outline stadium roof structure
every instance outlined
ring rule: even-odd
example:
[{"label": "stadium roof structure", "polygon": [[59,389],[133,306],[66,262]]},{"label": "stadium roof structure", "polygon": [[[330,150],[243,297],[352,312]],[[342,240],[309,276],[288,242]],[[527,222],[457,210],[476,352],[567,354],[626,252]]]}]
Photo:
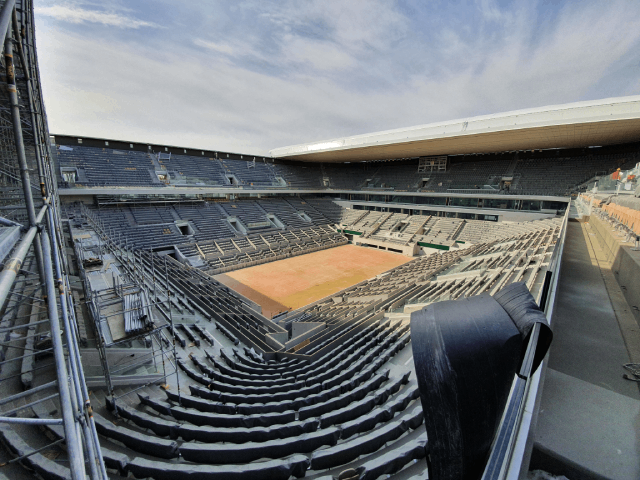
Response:
[{"label": "stadium roof structure", "polygon": [[270,150],[272,157],[310,162],[353,162],[437,155],[480,154],[519,150],[529,150],[612,145],[640,141],[640,96],[628,96],[534,108],[435,123],[284,147]]}]

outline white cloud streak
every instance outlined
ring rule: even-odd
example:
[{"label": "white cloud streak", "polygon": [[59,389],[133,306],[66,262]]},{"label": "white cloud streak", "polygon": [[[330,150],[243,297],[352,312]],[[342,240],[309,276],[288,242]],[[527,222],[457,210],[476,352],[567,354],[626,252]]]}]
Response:
[{"label": "white cloud streak", "polygon": [[53,18],[60,21],[70,22],[74,24],[95,23],[113,27],[137,29],[141,27],[157,27],[153,23],[128,17],[114,12],[106,12],[94,10],[90,10],[71,5],[55,5],[46,7],[35,7],[35,11],[36,15],[41,15]]},{"label": "white cloud streak", "polygon": [[[492,2],[482,2],[481,22],[488,22],[477,29],[461,30],[445,23],[424,40],[410,34],[409,19],[394,10],[392,1],[379,3],[381,19],[373,18],[359,2],[349,2],[342,12],[335,2],[293,2],[253,13],[274,26],[232,37],[219,30],[213,39],[198,31],[196,39],[171,39],[180,49],[172,54],[153,45],[85,37],[59,28],[39,29],[39,55],[51,132],[262,154],[274,147],[516,109],[637,93],[640,73],[628,67],[640,43],[640,5],[624,1],[610,1],[604,9],[599,3],[568,5],[550,20],[537,18],[536,4],[522,3],[505,12]],[[603,87],[601,83],[624,66],[625,76],[617,79],[615,92]]]}]

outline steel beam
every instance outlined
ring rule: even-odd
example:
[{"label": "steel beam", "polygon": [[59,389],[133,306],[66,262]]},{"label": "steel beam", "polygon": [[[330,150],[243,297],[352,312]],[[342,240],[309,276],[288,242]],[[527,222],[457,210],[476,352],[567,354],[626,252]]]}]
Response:
[{"label": "steel beam", "polygon": [[48,419],[34,418],[28,418],[6,417],[0,417],[0,423],[15,424],[45,425],[56,425],[63,424],[63,419],[55,418]]},{"label": "steel beam", "polygon": [[63,321],[69,354],[69,362],[72,373],[73,387],[75,395],[71,397],[75,410],[83,413],[80,422],[83,431],[85,443],[90,459],[89,463],[92,478],[107,478],[106,470],[101,453],[100,447],[91,413],[91,407],[88,393],[84,380],[84,376],[76,334],[76,325],[71,324],[68,312],[72,310],[72,301],[66,297],[70,290],[68,284],[64,282],[67,278],[62,269],[59,254],[61,250],[57,242],[54,228],[55,224],[54,210],[48,209],[49,230],[53,241],[53,256],[60,298]]}]

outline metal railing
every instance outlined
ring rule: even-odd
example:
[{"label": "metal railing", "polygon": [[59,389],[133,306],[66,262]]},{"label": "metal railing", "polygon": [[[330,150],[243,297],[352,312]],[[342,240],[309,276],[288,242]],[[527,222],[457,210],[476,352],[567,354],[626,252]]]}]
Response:
[{"label": "metal railing", "polygon": [[[121,239],[109,234],[96,213],[81,205],[82,214],[99,239],[100,258],[104,258],[103,251],[113,256],[122,268],[120,276],[115,278],[111,287],[97,291],[91,289],[85,280],[85,297],[89,298],[88,305],[95,323],[98,351],[107,389],[117,413],[117,400],[155,383],[161,378],[165,384],[168,378],[175,375],[178,397],[180,399],[180,386],[176,358],[175,327],[172,314],[172,293],[166,259],[162,263],[159,256],[149,251],[150,266],[144,264],[142,251],[130,248],[126,239]],[[101,296],[109,296],[119,298],[121,302],[127,292],[144,292],[145,301],[142,306],[152,318],[153,307],[166,318],[166,323],[157,325],[152,321],[150,327],[111,342],[106,342],[100,322],[110,316],[101,313]],[[151,361],[156,365],[157,360],[161,361],[162,373],[157,368],[157,374],[149,382],[144,382],[120,395],[116,395],[114,379],[123,375],[125,370],[139,367]],[[107,349],[121,344],[134,342],[141,339],[148,339],[152,347],[152,354],[146,354],[135,361],[118,367],[109,364]],[[81,245],[76,244],[76,256],[81,259],[84,255]],[[122,310],[110,315],[124,314],[124,306]],[[165,349],[165,343],[170,346]]]},{"label": "metal railing", "polygon": [[[19,225],[21,235],[0,273],[0,312],[2,316],[1,333],[8,335],[27,329],[29,335],[19,337],[35,339],[45,336],[50,340],[50,349],[12,345],[9,359],[0,363],[15,369],[14,362],[22,360],[21,378],[41,372],[46,367],[54,366],[56,379],[33,389],[29,382],[23,382],[25,391],[13,394],[3,387],[5,397],[0,399],[0,424],[60,425],[64,426],[64,438],[20,455],[7,463],[20,462],[45,449],[64,442],[66,446],[70,477],[74,479],[92,478],[107,479],[82,367],[77,340],[78,327],[73,306],[60,217],[60,206],[50,147],[46,115],[41,90],[34,36],[33,3],[29,0],[5,0],[0,8],[0,29],[8,98],[0,102],[0,123],[3,127],[0,149],[0,182],[3,192],[0,203],[7,208],[3,225]],[[18,415],[45,401],[56,401],[60,418],[36,418]],[[36,367],[36,356],[43,353],[53,354],[53,363]],[[30,397],[35,399],[12,409],[10,404]],[[18,312],[30,307],[27,324]],[[0,382],[16,377],[3,370]],[[42,396],[41,391],[57,389],[55,394],[46,393]],[[24,351],[24,355],[14,355],[15,349]],[[35,182],[31,179],[31,171],[36,173]],[[36,272],[31,271],[29,265],[36,265]]]},{"label": "metal railing", "polygon": [[[520,370],[515,376],[503,415],[493,444],[488,462],[482,477],[483,480],[516,480],[521,477],[521,470],[528,467],[528,458],[533,446],[529,439],[533,414],[539,404],[539,384],[546,367],[545,360],[536,371],[532,372],[532,361],[537,347],[541,324],[536,324],[531,333],[524,360]],[[559,281],[562,257],[564,249],[569,212],[567,208],[558,240],[547,271],[548,275],[538,300],[549,324],[552,325],[557,286]]]}]

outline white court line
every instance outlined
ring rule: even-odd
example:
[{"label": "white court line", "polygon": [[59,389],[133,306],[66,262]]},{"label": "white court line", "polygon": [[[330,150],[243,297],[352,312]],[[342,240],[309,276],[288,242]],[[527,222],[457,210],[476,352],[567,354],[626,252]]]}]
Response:
[{"label": "white court line", "polygon": [[405,367],[413,358],[413,356],[412,356],[404,363]]}]

